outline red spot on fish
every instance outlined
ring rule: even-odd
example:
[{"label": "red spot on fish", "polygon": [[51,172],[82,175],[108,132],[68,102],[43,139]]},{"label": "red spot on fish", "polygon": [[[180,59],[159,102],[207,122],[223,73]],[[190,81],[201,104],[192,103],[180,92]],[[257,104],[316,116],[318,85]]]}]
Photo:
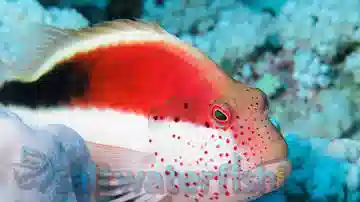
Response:
[{"label": "red spot on fish", "polygon": [[210,126],[209,122],[205,122],[205,126],[206,128],[210,128]]}]

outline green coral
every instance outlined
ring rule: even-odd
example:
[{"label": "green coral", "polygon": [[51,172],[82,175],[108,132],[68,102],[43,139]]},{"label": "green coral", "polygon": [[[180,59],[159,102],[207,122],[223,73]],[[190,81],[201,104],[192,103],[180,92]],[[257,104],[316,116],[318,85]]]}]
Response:
[{"label": "green coral", "polygon": [[232,60],[228,58],[223,58],[220,63],[220,65],[223,70],[227,75],[232,76],[234,69]]},{"label": "green coral", "polygon": [[63,4],[63,6],[76,5],[87,5],[92,4],[90,5],[96,6],[100,8],[104,8],[108,5],[109,1],[110,0],[95,0],[97,1],[91,0],[65,0],[60,3]]},{"label": "green coral", "polygon": [[256,87],[262,90],[266,95],[271,96],[275,94],[278,90],[282,88],[282,86],[280,78],[277,76],[276,76],[269,74],[264,74],[264,76],[256,82]]}]

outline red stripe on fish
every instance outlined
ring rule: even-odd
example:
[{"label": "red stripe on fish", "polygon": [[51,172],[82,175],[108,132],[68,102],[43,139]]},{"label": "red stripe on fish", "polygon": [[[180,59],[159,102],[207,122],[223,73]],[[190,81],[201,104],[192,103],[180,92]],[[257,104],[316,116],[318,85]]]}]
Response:
[{"label": "red stripe on fish", "polygon": [[202,77],[209,72],[201,72],[198,67],[201,63],[185,52],[178,48],[159,42],[147,42],[143,43],[124,44],[102,47],[86,53],[80,53],[72,57],[70,60],[85,64],[85,68],[89,70],[89,86],[84,96],[79,98],[74,98],[72,104],[76,106],[95,106],[101,108],[119,108],[126,111],[131,111],[155,118],[171,117],[176,121],[180,120],[203,124],[207,124],[209,113],[209,105],[212,99],[220,96],[211,82]]}]

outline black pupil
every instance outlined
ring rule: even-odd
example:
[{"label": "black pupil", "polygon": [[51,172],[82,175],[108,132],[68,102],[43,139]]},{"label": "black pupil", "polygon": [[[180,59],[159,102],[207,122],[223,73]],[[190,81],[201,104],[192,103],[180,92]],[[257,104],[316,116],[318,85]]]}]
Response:
[{"label": "black pupil", "polygon": [[227,116],[225,114],[219,110],[215,110],[215,114],[214,114],[217,119],[221,121],[226,121],[227,120]]}]

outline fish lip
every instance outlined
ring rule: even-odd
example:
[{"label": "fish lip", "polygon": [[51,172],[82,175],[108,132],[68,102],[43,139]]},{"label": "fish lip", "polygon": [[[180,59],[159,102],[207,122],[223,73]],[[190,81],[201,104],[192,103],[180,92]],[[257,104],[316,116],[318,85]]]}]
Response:
[{"label": "fish lip", "polygon": [[[257,168],[263,168],[268,169],[269,167],[271,171],[271,167],[274,166],[275,170],[273,170],[275,175],[277,176],[279,174],[276,172],[280,171],[283,173],[279,173],[282,175],[284,181],[281,183],[284,183],[285,179],[288,178],[292,171],[292,165],[290,161],[286,158],[281,158],[283,159],[275,159],[268,161],[263,164],[262,163],[259,167],[258,165]],[[282,170],[279,169],[283,168],[282,169]]]},{"label": "fish lip", "polygon": [[[278,159],[273,159],[265,162],[253,169],[249,172],[257,173],[257,169],[262,168],[271,171],[276,175],[274,176],[278,176],[278,171],[280,171],[283,173],[279,173],[282,175],[284,181],[281,182],[284,183],[285,179],[291,174],[292,170],[292,166],[290,161],[286,158],[276,158]],[[282,169],[282,170],[279,169],[283,168]]]},{"label": "fish lip", "polygon": [[285,162],[283,163],[288,162],[290,161],[286,158],[276,158],[274,159],[268,160],[262,163],[260,163],[262,164],[256,167],[258,167],[271,165],[280,163]]},{"label": "fish lip", "polygon": [[[265,194],[269,193],[280,188],[281,185],[284,184],[286,179],[287,179],[291,172],[292,168],[290,161],[285,158],[281,158],[283,159],[273,159],[250,170],[244,172],[248,172],[252,177],[248,178],[244,178],[242,182],[240,180],[241,186],[247,188],[242,190],[239,194],[245,194],[251,196],[252,200],[260,197]],[[263,176],[264,172],[260,170],[260,174],[258,168],[264,168],[266,173],[267,173],[269,170],[272,176],[273,174],[276,178],[275,186],[269,187],[266,185],[262,184],[265,176],[269,176],[268,175],[264,175]],[[249,178],[253,183],[250,184],[257,183],[262,183],[257,185],[263,185],[264,187],[255,186],[255,187],[249,186],[251,187],[248,186],[247,181]],[[282,166],[283,170],[279,170]],[[254,179],[254,177],[256,178],[258,179]]]}]

